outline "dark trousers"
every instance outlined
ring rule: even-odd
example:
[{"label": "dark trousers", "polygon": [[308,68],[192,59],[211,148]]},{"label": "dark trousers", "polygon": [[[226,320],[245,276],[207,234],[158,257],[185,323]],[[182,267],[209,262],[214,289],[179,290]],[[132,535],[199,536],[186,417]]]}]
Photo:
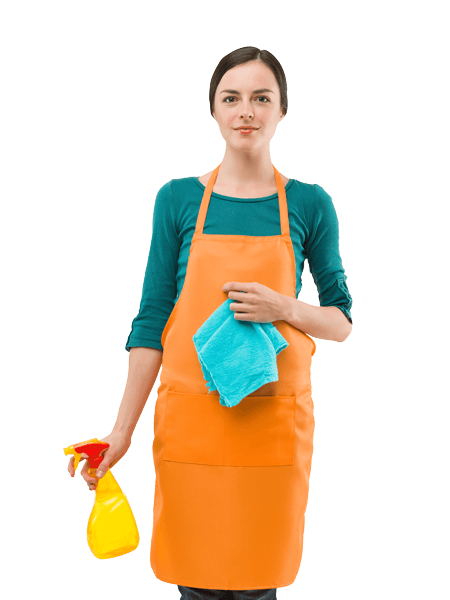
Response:
[{"label": "dark trousers", "polygon": [[245,590],[228,590],[208,589],[188,587],[178,585],[178,588],[181,594],[181,600],[276,600],[276,592],[277,588],[267,589]]}]

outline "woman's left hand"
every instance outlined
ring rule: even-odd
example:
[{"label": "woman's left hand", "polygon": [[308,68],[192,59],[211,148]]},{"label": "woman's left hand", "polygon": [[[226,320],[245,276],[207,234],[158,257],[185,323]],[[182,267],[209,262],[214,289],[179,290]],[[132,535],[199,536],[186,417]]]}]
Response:
[{"label": "woman's left hand", "polygon": [[283,313],[287,297],[262,284],[256,282],[250,283],[228,282],[223,286],[222,291],[228,294],[229,298],[237,301],[230,304],[230,309],[235,311],[234,317],[236,320],[249,321],[260,323],[266,323],[281,320]]}]

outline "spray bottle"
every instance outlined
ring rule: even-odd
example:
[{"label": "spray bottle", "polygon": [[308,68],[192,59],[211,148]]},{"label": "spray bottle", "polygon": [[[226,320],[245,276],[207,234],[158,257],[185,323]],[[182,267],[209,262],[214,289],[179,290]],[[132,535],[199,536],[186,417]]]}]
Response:
[{"label": "spray bottle", "polygon": [[[136,549],[139,543],[139,534],[133,513],[126,497],[109,469],[103,477],[99,479],[95,492],[95,502],[89,518],[87,529],[87,540],[92,553],[99,559],[113,558],[130,552]],[[65,455],[71,454],[75,455],[74,466],[75,472],[83,453],[87,454],[89,467],[88,474],[95,477],[96,471],[103,459],[102,453],[110,446],[106,443],[94,438],[89,440],[64,448]]]}]

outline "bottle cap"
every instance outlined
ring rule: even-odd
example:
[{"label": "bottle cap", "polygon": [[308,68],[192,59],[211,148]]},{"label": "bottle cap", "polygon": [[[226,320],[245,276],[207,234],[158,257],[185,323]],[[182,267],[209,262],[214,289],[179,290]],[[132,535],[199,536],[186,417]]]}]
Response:
[{"label": "bottle cap", "polygon": [[75,456],[74,467],[75,472],[83,453],[87,455],[90,469],[97,469],[105,457],[100,454],[110,447],[110,443],[98,441],[97,437],[89,440],[64,448],[65,455],[72,454]]}]

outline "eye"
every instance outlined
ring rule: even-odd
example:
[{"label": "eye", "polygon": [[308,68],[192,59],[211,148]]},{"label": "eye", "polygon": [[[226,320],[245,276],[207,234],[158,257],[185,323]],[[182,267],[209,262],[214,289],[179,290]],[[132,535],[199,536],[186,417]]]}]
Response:
[{"label": "eye", "polygon": [[[231,103],[226,101],[230,99],[234,99],[237,97],[233,96],[228,96],[224,98],[223,102],[227,103]],[[259,99],[263,98],[268,102],[270,102],[270,99],[268,97],[264,96],[259,96],[255,98]],[[265,103],[267,102],[262,102]]]}]

